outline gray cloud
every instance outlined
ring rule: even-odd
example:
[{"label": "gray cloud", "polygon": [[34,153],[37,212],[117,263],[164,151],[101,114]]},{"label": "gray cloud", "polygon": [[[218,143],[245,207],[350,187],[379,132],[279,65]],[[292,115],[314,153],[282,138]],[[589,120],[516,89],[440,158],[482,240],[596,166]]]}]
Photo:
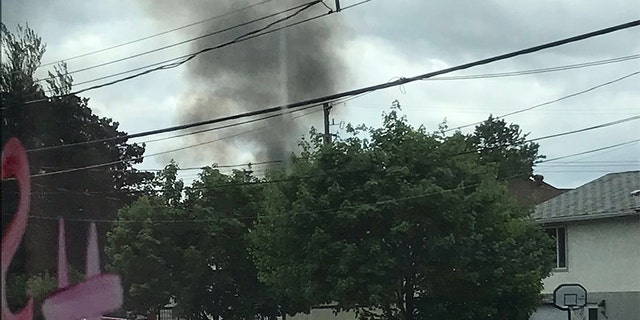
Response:
[{"label": "gray cloud", "polygon": [[[353,15],[353,22],[361,34],[384,38],[391,42],[409,57],[414,59],[419,56],[424,56],[442,59],[451,63],[457,63],[510,51],[637,19],[640,12],[640,7],[635,1],[619,0],[603,2],[599,1],[582,1],[578,4],[574,2],[564,1],[531,1],[525,2],[499,1],[466,1],[462,0],[436,1],[405,0],[389,2],[379,1],[373,5],[361,7],[361,14]],[[586,57],[608,57],[638,51],[640,44],[632,35],[632,31],[622,31],[618,34],[606,36],[553,50],[553,54],[559,56]]]}]

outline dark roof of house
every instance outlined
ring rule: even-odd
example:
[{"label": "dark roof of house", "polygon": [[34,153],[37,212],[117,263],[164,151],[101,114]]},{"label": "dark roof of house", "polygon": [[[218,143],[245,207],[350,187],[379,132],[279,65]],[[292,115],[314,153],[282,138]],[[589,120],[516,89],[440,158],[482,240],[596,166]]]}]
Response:
[{"label": "dark roof of house", "polygon": [[518,203],[525,205],[531,205],[531,206],[539,204],[547,200],[557,196],[571,189],[559,189],[543,181],[544,177],[540,175],[536,175],[535,177],[524,179],[513,179],[507,182],[507,189],[510,194],[514,196]]},{"label": "dark roof of house", "polygon": [[560,222],[595,219],[640,214],[640,196],[631,196],[632,191],[640,189],[640,170],[615,173],[610,173],[575,189],[570,190],[537,205],[533,217],[540,222],[545,223]]}]

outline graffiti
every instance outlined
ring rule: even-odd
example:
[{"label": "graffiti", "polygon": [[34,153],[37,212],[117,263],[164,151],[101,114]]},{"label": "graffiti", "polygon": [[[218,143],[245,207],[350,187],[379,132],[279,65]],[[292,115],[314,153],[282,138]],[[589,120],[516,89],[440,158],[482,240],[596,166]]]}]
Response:
[{"label": "graffiti", "polygon": [[[90,225],[88,238],[85,281],[75,284],[69,284],[68,267],[66,252],[64,221],[60,218],[58,236],[58,263],[57,268],[58,289],[46,298],[42,306],[42,314],[46,320],[94,319],[104,314],[118,309],[122,306],[123,294],[120,279],[117,274],[100,273],[97,235],[95,223]],[[15,178],[18,184],[19,198],[17,211],[7,227],[2,239],[2,271],[1,276],[2,284],[2,319],[9,320],[33,320],[33,301],[30,297],[23,309],[14,314],[9,309],[6,296],[6,277],[9,266],[25,232],[29,212],[30,182],[28,162],[25,151],[18,140],[12,138],[6,144],[2,152],[2,179]]]}]

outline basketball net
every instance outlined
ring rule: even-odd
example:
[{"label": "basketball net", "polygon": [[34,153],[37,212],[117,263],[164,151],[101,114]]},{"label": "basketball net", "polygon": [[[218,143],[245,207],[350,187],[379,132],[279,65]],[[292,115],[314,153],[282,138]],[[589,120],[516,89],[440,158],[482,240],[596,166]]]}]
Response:
[{"label": "basketball net", "polygon": [[587,320],[584,313],[584,308],[578,308],[576,309],[572,309],[570,310],[571,314],[571,319],[574,320]]}]

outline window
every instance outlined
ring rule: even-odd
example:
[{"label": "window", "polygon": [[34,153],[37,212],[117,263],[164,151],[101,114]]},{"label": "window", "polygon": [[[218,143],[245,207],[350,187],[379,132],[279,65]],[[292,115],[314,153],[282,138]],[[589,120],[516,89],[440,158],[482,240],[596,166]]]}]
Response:
[{"label": "window", "polygon": [[549,236],[555,240],[556,253],[555,262],[555,269],[563,269],[567,267],[566,244],[566,231],[565,227],[552,227],[550,228],[546,228],[545,230]]},{"label": "window", "polygon": [[596,307],[590,307],[588,310],[588,320],[598,320],[598,308]]}]

